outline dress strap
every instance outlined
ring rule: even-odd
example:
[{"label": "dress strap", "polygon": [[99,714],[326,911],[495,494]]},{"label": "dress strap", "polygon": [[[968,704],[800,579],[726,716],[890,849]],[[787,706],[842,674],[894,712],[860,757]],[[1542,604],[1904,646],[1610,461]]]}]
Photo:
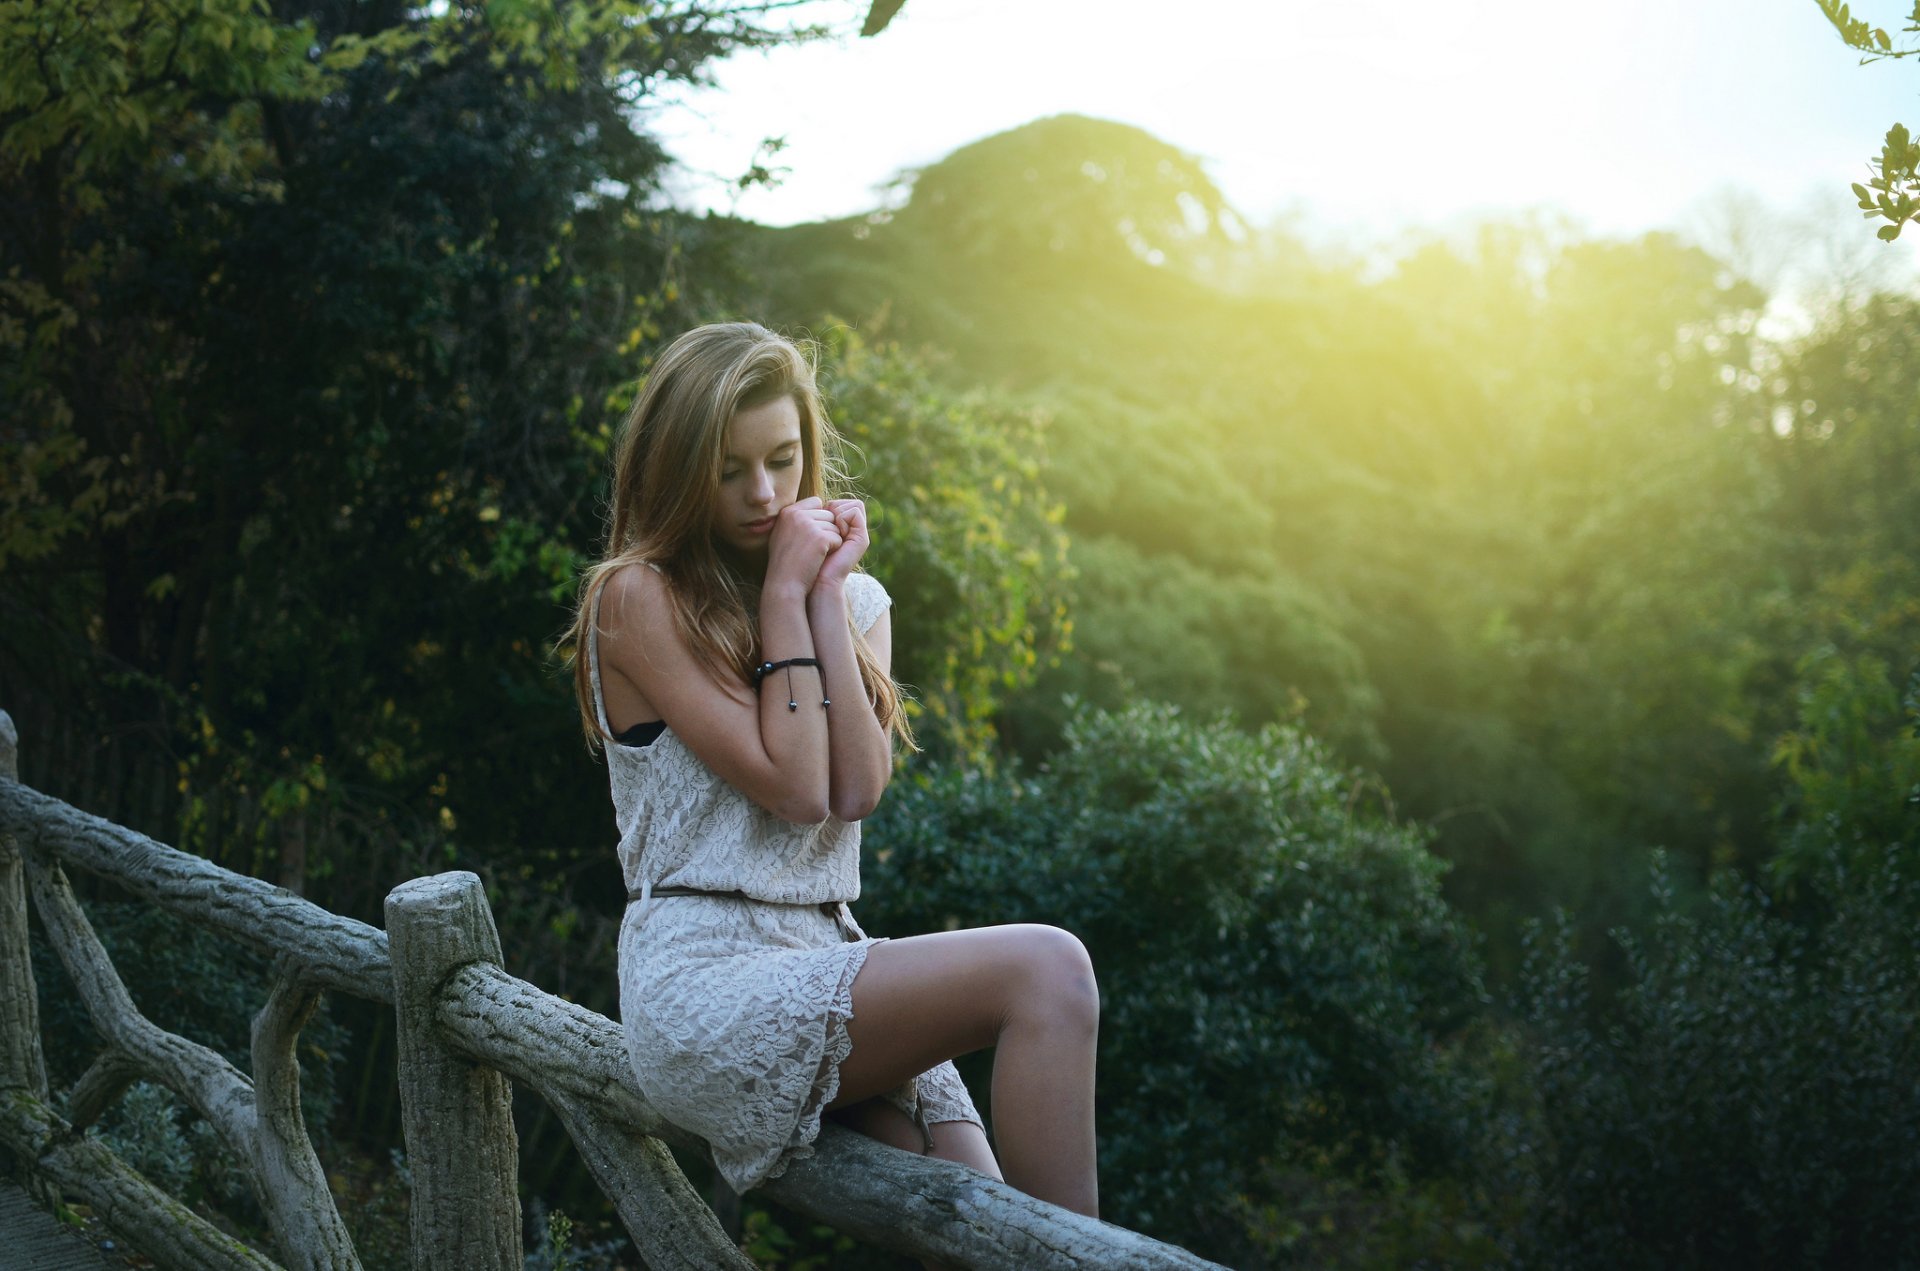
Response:
[{"label": "dress strap", "polygon": [[602,588],[595,590],[591,604],[587,652],[591,685],[597,721],[604,736],[613,736],[605,707],[598,655],[598,621]]}]

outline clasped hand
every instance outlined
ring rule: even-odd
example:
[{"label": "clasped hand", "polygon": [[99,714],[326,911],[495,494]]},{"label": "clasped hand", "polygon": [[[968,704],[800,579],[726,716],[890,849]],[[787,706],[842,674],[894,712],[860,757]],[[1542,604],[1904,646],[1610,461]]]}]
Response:
[{"label": "clasped hand", "polygon": [[802,585],[810,592],[822,585],[842,585],[864,554],[870,541],[864,503],[856,499],[824,501],[816,496],[795,502],[779,512],[770,538],[768,580],[789,580]]}]

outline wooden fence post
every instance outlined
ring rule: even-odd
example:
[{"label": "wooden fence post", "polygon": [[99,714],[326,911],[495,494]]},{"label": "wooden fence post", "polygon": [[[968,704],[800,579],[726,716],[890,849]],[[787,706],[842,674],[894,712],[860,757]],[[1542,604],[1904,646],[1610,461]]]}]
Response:
[{"label": "wooden fence post", "polygon": [[[0,1086],[23,1089],[43,1104],[49,1096],[37,1008],[37,990],[32,971],[21,845],[9,834],[0,832]],[[18,782],[18,734],[10,715],[0,710],[0,781]],[[35,1170],[33,1161],[20,1161],[25,1183],[39,1202],[50,1207],[56,1198],[50,1184]]]},{"label": "wooden fence post", "polygon": [[412,1177],[411,1212],[412,1267],[417,1271],[519,1271],[523,1264],[521,1216],[517,1192],[517,1135],[511,1118],[511,1084],[500,1072],[456,1055],[438,1035],[435,1008],[438,995],[454,972],[478,961],[498,966],[503,959],[498,934],[479,878],[471,872],[460,871],[409,881],[389,893],[385,907],[393,975],[403,1127]]}]

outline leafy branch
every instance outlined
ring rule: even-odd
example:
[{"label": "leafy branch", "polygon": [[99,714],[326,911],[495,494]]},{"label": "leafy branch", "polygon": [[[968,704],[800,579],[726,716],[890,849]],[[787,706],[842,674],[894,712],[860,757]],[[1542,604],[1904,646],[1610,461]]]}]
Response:
[{"label": "leafy branch", "polygon": [[[1887,220],[1876,233],[1884,241],[1893,242],[1906,224],[1920,216],[1920,143],[1916,144],[1905,126],[1897,123],[1888,131],[1878,163],[1878,174],[1865,184],[1855,183],[1851,187],[1865,218]],[[1897,49],[1889,32],[1852,16],[1847,5],[1833,0],[1816,0],[1821,10],[1848,46],[1865,54],[1861,64],[1888,59],[1900,59],[1920,54],[1920,45]],[[1902,35],[1920,35],[1920,0],[1916,2]]]}]

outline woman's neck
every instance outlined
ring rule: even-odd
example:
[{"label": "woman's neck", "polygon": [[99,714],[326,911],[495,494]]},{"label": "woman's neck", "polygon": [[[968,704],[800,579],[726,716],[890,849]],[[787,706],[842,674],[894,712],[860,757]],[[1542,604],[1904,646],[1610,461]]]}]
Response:
[{"label": "woman's neck", "polygon": [[725,570],[741,585],[755,591],[760,590],[764,583],[768,562],[768,553],[760,553],[751,555],[741,552],[727,544],[716,542],[714,546],[716,556]]}]

